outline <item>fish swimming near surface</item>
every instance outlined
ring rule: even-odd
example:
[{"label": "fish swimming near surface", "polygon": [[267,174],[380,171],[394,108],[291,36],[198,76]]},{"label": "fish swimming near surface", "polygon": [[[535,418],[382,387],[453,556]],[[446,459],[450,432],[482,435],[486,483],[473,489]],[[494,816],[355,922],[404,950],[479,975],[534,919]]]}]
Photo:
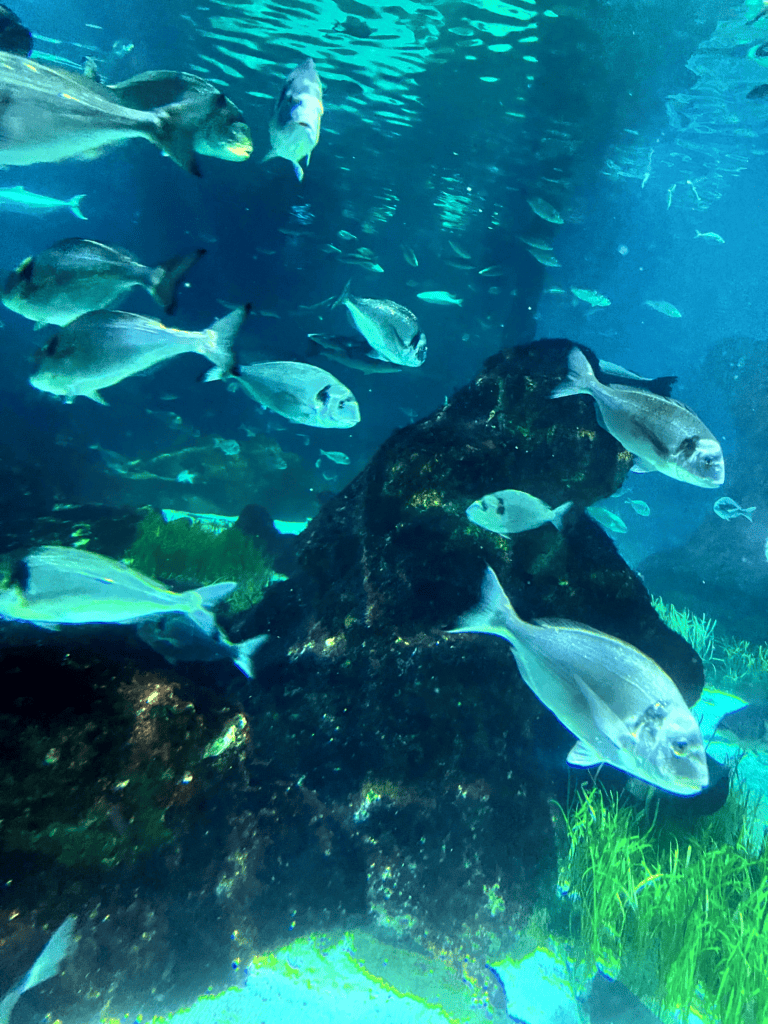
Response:
[{"label": "fish swimming near surface", "polygon": [[645,300],[643,304],[648,306],[658,312],[671,318],[680,318],[683,314],[672,304],[663,300]]},{"label": "fish swimming near surface", "polygon": [[696,486],[712,488],[722,486],[725,477],[723,454],[719,443],[696,415],[681,403],[646,390],[630,386],[601,384],[598,380],[585,354],[574,345],[568,357],[569,378],[553,390],[551,398],[582,394],[588,394],[595,400],[598,422],[628,451],[636,456],[636,469],[647,472],[658,471],[665,475]]},{"label": "fish swimming near surface", "polygon": [[188,101],[144,111],[124,106],[104,87],[80,74],[3,51],[0,55],[0,165],[24,166],[39,163],[50,163],[91,154],[105,146],[135,138],[144,138],[160,148],[182,167],[194,174],[200,174],[194,152],[194,141],[197,127],[224,98],[220,95],[199,95]]},{"label": "fish swimming near surface", "polygon": [[79,193],[68,200],[63,200],[27,191],[21,184],[14,187],[0,188],[0,206],[12,211],[33,214],[45,214],[64,209],[69,209],[75,217],[84,220],[88,219],[80,208],[80,203],[87,195]]},{"label": "fish swimming near surface", "polygon": [[717,724],[714,738],[735,744],[746,750],[762,753],[768,752],[768,701],[757,701],[745,705],[723,716]]},{"label": "fish swimming near surface", "polygon": [[[312,153],[319,140],[321,120],[323,114],[322,85],[313,60],[308,57],[287,75],[280,94],[275,103],[269,126],[271,149],[265,156],[262,162],[278,157],[286,159],[292,163],[298,180],[302,181]],[[301,166],[300,161],[306,157],[305,167]]]},{"label": "fish swimming near surface", "polygon": [[240,367],[236,381],[254,401],[294,423],[324,428],[350,429],[360,421],[359,405],[351,391],[327,371],[307,363],[282,361],[259,363]]},{"label": "fish swimming near surface", "polygon": [[72,953],[74,945],[74,930],[76,923],[76,917],[70,914],[53,934],[28,972],[0,1000],[0,1024],[9,1024],[13,1010],[21,997],[25,992],[59,974],[62,962]]},{"label": "fish swimming near surface", "polygon": [[235,369],[234,341],[247,315],[249,307],[243,307],[214,322],[208,329],[196,332],[168,328],[158,321],[140,315],[118,311],[98,310],[84,314],[62,328],[38,354],[36,369],[29,381],[38,390],[64,397],[68,403],[81,394],[101,404],[106,404],[99,389],[108,387],[166,360],[185,353],[198,353],[215,364],[205,377],[206,381],[217,380],[230,375]]},{"label": "fish swimming near surface", "polygon": [[399,372],[404,369],[403,365],[383,361],[375,350],[359,335],[351,336],[316,333],[307,335],[312,343],[319,350],[318,354],[366,374]]},{"label": "fish swimming near surface", "polygon": [[332,308],[341,305],[345,305],[351,323],[363,336],[372,350],[377,354],[378,359],[403,366],[416,367],[422,365],[427,356],[427,344],[425,335],[421,330],[416,315],[405,307],[391,300],[355,297],[351,294],[348,281],[341,295],[333,304]]},{"label": "fish swimming near surface", "polygon": [[27,257],[7,278],[1,299],[6,307],[42,326],[48,323],[63,326],[87,312],[108,307],[134,287],[142,286],[169,315],[175,311],[178,287],[188,272],[205,253],[206,249],[199,249],[192,253],[174,257],[155,267],[142,265],[128,251],[83,238],[66,238],[34,256]]},{"label": "fish swimming near surface", "polygon": [[12,570],[8,586],[0,592],[0,617],[53,628],[65,625],[107,623],[129,623],[175,611],[186,614],[207,634],[213,635],[217,628],[215,618],[209,609],[217,604],[238,585],[232,581],[179,592],[171,591],[158,582],[122,563],[102,555],[79,548],[49,545],[37,548],[16,562]]},{"label": "fish swimming near surface", "polygon": [[726,520],[730,520],[742,516],[752,522],[752,513],[758,508],[754,506],[746,508],[741,507],[735,500],[729,497],[722,497],[715,502],[713,508],[714,512],[720,517]]},{"label": "fish swimming near surface", "polygon": [[585,767],[606,763],[662,789],[681,795],[695,795],[708,785],[709,779],[704,745],[699,726],[671,678],[654,661],[629,644],[583,624],[553,620],[529,624],[518,617],[492,569],[487,568],[479,605],[461,617],[453,632],[481,632],[502,637],[510,643],[522,679],[578,740],[568,755],[568,764]]},{"label": "fish swimming near surface", "polygon": [[212,634],[199,627],[195,621],[186,615],[173,614],[157,619],[146,619],[138,624],[137,633],[140,639],[172,664],[183,662],[207,662],[230,659],[247,678],[254,678],[253,655],[269,639],[269,635],[260,635],[239,643],[232,643],[218,627]]},{"label": "fish swimming near surface", "polygon": [[515,534],[534,529],[549,522],[561,531],[564,516],[574,503],[569,501],[553,509],[540,499],[526,492],[512,489],[508,489],[489,494],[472,503],[466,510],[466,514],[470,521],[487,530],[508,538]]}]

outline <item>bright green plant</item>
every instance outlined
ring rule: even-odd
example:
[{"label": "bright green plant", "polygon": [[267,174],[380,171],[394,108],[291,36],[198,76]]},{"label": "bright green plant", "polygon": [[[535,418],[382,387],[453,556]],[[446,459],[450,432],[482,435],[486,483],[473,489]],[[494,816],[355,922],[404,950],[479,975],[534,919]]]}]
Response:
[{"label": "bright green plant", "polygon": [[716,620],[710,619],[704,615],[697,617],[687,609],[680,610],[671,604],[666,604],[661,598],[652,597],[652,604],[654,609],[665,624],[678,633],[692,646],[703,662],[707,663],[713,659],[715,647],[715,634]]}]

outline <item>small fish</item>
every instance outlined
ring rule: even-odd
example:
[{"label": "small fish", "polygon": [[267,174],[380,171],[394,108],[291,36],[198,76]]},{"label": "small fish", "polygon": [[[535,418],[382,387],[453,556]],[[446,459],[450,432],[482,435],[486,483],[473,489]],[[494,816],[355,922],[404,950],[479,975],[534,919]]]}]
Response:
[{"label": "small fish", "polygon": [[742,516],[752,522],[752,514],[757,508],[756,506],[745,508],[741,507],[735,500],[729,497],[722,497],[715,502],[713,508],[714,512],[720,517],[726,520],[730,520]]},{"label": "small fish", "polygon": [[680,318],[683,314],[673,305],[663,300],[645,300],[643,304],[646,305],[664,315],[673,318]]},{"label": "small fish", "polygon": [[107,404],[98,391],[159,363],[184,353],[196,353],[204,356],[215,365],[205,376],[205,381],[218,380],[231,374],[236,364],[233,348],[234,341],[247,315],[249,307],[243,307],[214,322],[208,329],[196,332],[168,328],[158,321],[135,314],[108,310],[98,310],[84,314],[66,326],[39,352],[37,367],[29,382],[39,390],[64,397],[69,404],[80,394],[102,404]]},{"label": "small fish", "polygon": [[22,186],[17,186],[10,188],[0,188],[0,206],[20,212],[28,212],[34,214],[48,213],[55,210],[68,209],[79,219],[88,219],[82,212],[79,204],[85,198],[85,194],[74,195],[70,200],[62,200],[28,191]]},{"label": "small fish", "polygon": [[366,374],[399,372],[405,369],[402,365],[383,361],[375,350],[359,335],[351,336],[314,333],[308,335],[311,343],[321,350],[318,354]]},{"label": "small fish", "polygon": [[349,456],[342,452],[334,451],[325,451],[321,449],[320,453],[328,459],[333,462],[340,465],[349,465],[351,460]]},{"label": "small fish", "polygon": [[176,481],[180,483],[184,483],[192,485],[199,474],[191,472],[188,470],[183,470],[176,476]]},{"label": "small fish", "polygon": [[213,447],[221,450],[226,455],[230,457],[236,457],[241,452],[241,447],[238,441],[234,440],[230,440],[218,437],[213,437]]},{"label": "small fish", "polygon": [[745,705],[723,716],[716,726],[715,737],[738,745],[744,749],[764,753],[768,752],[768,701],[757,701]]},{"label": "small fish", "polygon": [[[281,92],[276,101],[269,124],[271,148],[261,162],[280,157],[292,162],[298,180],[302,181],[312,153],[319,140],[321,120],[323,115],[322,86],[313,59],[306,58],[286,76]],[[301,166],[300,161],[306,157],[305,167]]]},{"label": "small fish", "polygon": [[641,500],[633,499],[625,499],[625,501],[633,510],[637,515],[644,517],[649,517],[651,510],[647,503]]},{"label": "small fish", "polygon": [[547,251],[552,250],[553,246],[549,242],[536,237],[517,235],[518,240],[528,247]]},{"label": "small fish", "polygon": [[361,420],[358,403],[350,390],[325,370],[306,363],[282,361],[280,362],[257,363],[241,367],[235,380],[253,400],[292,422],[322,428],[350,429]]},{"label": "small fish", "polygon": [[232,581],[176,593],[126,565],[102,555],[81,549],[49,545],[37,548],[15,564],[8,587],[0,593],[0,617],[53,628],[63,625],[94,623],[133,623],[145,618],[175,611],[186,614],[209,636],[217,630],[214,616],[208,609],[216,605],[238,585]]},{"label": "small fish", "polygon": [[411,248],[401,243],[401,251],[407,264],[414,268],[418,267],[419,263],[415,253]]},{"label": "small fish", "polygon": [[671,678],[649,657],[625,642],[582,624],[557,620],[529,624],[518,617],[492,569],[486,569],[480,603],[462,617],[453,632],[481,632],[503,637],[511,644],[521,678],[578,740],[567,757],[568,763],[584,768],[603,762],[665,790],[682,795],[692,795],[707,787],[709,780],[704,744],[698,724]]},{"label": "small fish", "polygon": [[551,267],[559,267],[562,265],[555,256],[547,254],[546,252],[534,249],[530,249],[529,254],[538,262],[543,265]]},{"label": "small fish", "polygon": [[206,249],[199,249],[192,253],[173,257],[155,267],[142,265],[127,251],[83,238],[69,238],[58,242],[34,256],[28,257],[7,277],[1,300],[9,309],[41,325],[50,323],[63,326],[87,312],[107,307],[135,287],[142,286],[169,315],[175,311],[178,288],[187,273],[206,253]]},{"label": "small fish", "polygon": [[573,502],[567,502],[553,509],[540,499],[523,491],[508,489],[489,494],[472,503],[466,510],[466,514],[470,521],[487,530],[508,538],[514,534],[532,530],[546,523],[552,523],[558,530],[562,529],[563,517],[572,506]]},{"label": "small fish", "polygon": [[603,527],[610,530],[615,533],[622,534],[627,533],[628,529],[626,525],[619,515],[601,506],[592,506],[587,510],[591,517]]},{"label": "small fish", "polygon": [[443,305],[455,305],[462,306],[463,300],[445,291],[426,291],[418,293],[416,297],[425,302],[430,304]]},{"label": "small fish", "polygon": [[699,238],[710,244],[724,244],[725,240],[722,236],[714,232],[706,232],[702,233],[697,230],[694,237],[697,239]]},{"label": "small fish", "polygon": [[358,266],[370,272],[377,273],[383,273],[384,269],[380,264],[372,262],[369,258],[360,255],[356,253],[337,257],[338,262]]},{"label": "small fish", "polygon": [[471,260],[471,255],[462,247],[452,239],[448,238],[448,243],[449,245],[456,255],[463,259],[467,260]]},{"label": "small fish", "polygon": [[479,275],[493,278],[505,276],[510,272],[507,269],[499,265],[491,265],[478,271]]},{"label": "small fish", "polygon": [[337,231],[337,236],[342,239],[348,241],[355,240],[357,236],[346,230],[341,229]]},{"label": "small fish", "polygon": [[570,287],[570,291],[575,297],[587,303],[593,307],[604,307],[612,305],[610,299],[593,290]]},{"label": "small fish", "polygon": [[598,423],[636,457],[636,469],[642,472],[658,471],[667,476],[698,486],[711,488],[722,486],[725,476],[723,455],[719,442],[692,411],[677,401],[640,388],[602,384],[597,379],[587,358],[579,347],[573,346],[568,357],[569,374],[567,380],[556,387],[550,397],[558,398],[570,395],[588,394],[595,400]]},{"label": "small fish", "polygon": [[219,628],[212,634],[203,631],[187,615],[171,614],[161,618],[142,621],[137,628],[139,638],[174,666],[179,662],[208,662],[229,659],[248,678],[254,678],[253,654],[269,639],[269,635],[260,635],[239,643],[232,643]]},{"label": "small fish", "polygon": [[542,219],[554,224],[563,224],[564,220],[560,213],[550,204],[540,197],[527,198],[526,202],[534,213]]},{"label": "small fish", "polygon": [[76,916],[70,914],[53,934],[30,969],[17,984],[12,987],[0,1000],[0,1024],[9,1024],[13,1010],[23,993],[59,974],[62,962],[73,951]]},{"label": "small fish", "polygon": [[427,342],[415,314],[403,306],[390,300],[356,297],[351,295],[348,281],[341,295],[333,304],[332,309],[341,304],[346,307],[350,321],[377,354],[379,359],[400,365],[413,367],[420,366],[425,361],[427,353]]}]

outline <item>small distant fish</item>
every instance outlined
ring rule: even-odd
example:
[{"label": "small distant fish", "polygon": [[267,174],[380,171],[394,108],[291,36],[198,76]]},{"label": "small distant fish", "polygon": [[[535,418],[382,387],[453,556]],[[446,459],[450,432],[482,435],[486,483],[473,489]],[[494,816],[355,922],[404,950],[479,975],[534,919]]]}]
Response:
[{"label": "small distant fish", "polygon": [[745,705],[723,716],[716,726],[715,737],[736,744],[744,749],[764,753],[768,752],[768,701],[757,701]]},{"label": "small distant fish", "polygon": [[489,494],[471,504],[466,510],[466,514],[470,521],[487,530],[508,538],[515,534],[532,530],[546,523],[552,523],[558,530],[562,529],[563,516],[572,506],[573,502],[567,502],[553,509],[540,499],[526,492],[512,489],[507,489]]},{"label": "small distant fish", "polygon": [[461,258],[467,260],[471,259],[471,255],[461,246],[450,238],[448,238],[448,244],[456,254]]},{"label": "small distant fish", "polygon": [[404,366],[414,367],[423,364],[427,354],[427,342],[415,314],[405,307],[390,300],[358,297],[352,296],[348,281],[341,295],[333,304],[333,308],[339,305],[345,305],[351,322],[377,354],[379,359]]},{"label": "small distant fish", "polygon": [[275,103],[269,126],[271,148],[261,162],[280,157],[291,161],[299,182],[303,179],[305,171],[300,162],[304,157],[308,168],[311,155],[319,140],[321,120],[323,115],[322,86],[312,58],[306,58],[286,76],[281,93]]},{"label": "small distant fish", "polygon": [[425,291],[418,293],[416,297],[425,302],[430,304],[443,305],[455,305],[462,306],[463,300],[445,291]]},{"label": "small distant fish", "polygon": [[601,506],[592,506],[586,510],[590,516],[602,526],[617,534],[625,534],[628,530],[627,526],[619,515]]},{"label": "small distant fish", "polygon": [[478,271],[479,275],[493,278],[505,276],[510,272],[507,269],[499,265],[491,265]]},{"label": "small distant fish", "polygon": [[752,514],[757,508],[756,506],[745,508],[741,507],[735,500],[729,497],[722,497],[715,502],[713,508],[714,512],[720,517],[726,520],[734,519],[742,515],[752,523]]},{"label": "small distant fish", "polygon": [[351,460],[349,456],[342,452],[334,451],[326,451],[321,449],[320,453],[334,463],[342,465],[349,465]]},{"label": "small distant fish", "polygon": [[348,241],[355,240],[357,236],[346,230],[341,229],[337,231],[337,236],[342,239]]},{"label": "small distant fish", "polygon": [[579,347],[573,346],[568,357],[569,374],[567,379],[553,390],[551,398],[587,393],[595,400],[598,423],[636,457],[636,469],[642,472],[658,471],[667,476],[698,486],[711,488],[722,486],[725,476],[723,455],[719,442],[692,411],[677,401],[638,387],[602,384],[597,379],[587,358]]},{"label": "small distant fish", "polygon": [[570,287],[570,291],[575,297],[589,304],[593,307],[606,307],[611,305],[610,299],[593,290]]},{"label": "small distant fish", "polygon": [[695,238],[699,238],[711,244],[724,244],[725,240],[722,236],[714,232],[705,232],[703,233],[696,230]]},{"label": "small distant fish", "polygon": [[405,368],[401,365],[384,361],[362,336],[357,335],[353,336],[314,333],[308,335],[311,343],[321,350],[318,354],[366,374],[400,372]]},{"label": "small distant fish", "polygon": [[502,637],[510,643],[522,679],[578,740],[567,757],[568,763],[584,768],[603,762],[665,790],[689,796],[701,791],[709,782],[705,750],[699,726],[671,678],[649,657],[625,642],[579,623],[543,620],[531,625],[518,617],[492,569],[486,569],[479,605],[461,617],[452,632],[480,632]]},{"label": "small distant fish", "polygon": [[137,628],[139,638],[173,665],[179,662],[207,662],[230,659],[247,678],[253,678],[254,674],[252,659],[256,651],[269,639],[269,635],[260,635],[239,643],[232,643],[219,628],[212,635],[200,629],[193,620],[184,615],[172,614],[161,618],[142,621]]},{"label": "small distant fish", "polygon": [[180,483],[193,484],[196,478],[199,474],[187,470],[183,470],[176,476],[176,481]]},{"label": "small distant fish", "polygon": [[0,1024],[9,1024],[13,1010],[23,993],[59,974],[63,960],[72,952],[74,945],[74,930],[76,923],[76,917],[70,914],[53,934],[32,966],[22,979],[7,992],[0,1001]]},{"label": "small distant fish", "polygon": [[550,255],[543,251],[535,249],[529,249],[529,254],[538,262],[543,265],[551,267],[559,267],[562,265],[555,256]]},{"label": "small distant fish", "polygon": [[547,251],[552,250],[553,246],[549,242],[536,237],[518,235],[516,238],[528,247]]},{"label": "small distant fish", "polygon": [[384,268],[379,264],[374,262],[369,258],[357,253],[351,253],[346,255],[338,256],[338,262],[358,266],[370,272],[377,273],[384,273]]},{"label": "small distant fish", "polygon": [[526,202],[534,213],[542,219],[554,224],[563,224],[564,220],[562,216],[553,206],[543,199],[539,197],[527,198]]},{"label": "small distant fish", "polygon": [[88,219],[82,212],[79,204],[86,196],[82,194],[77,195],[68,200],[62,200],[28,191],[21,185],[10,188],[0,188],[0,205],[13,210],[38,214],[48,213],[55,210],[68,209],[79,219]]},{"label": "small distant fish", "polygon": [[647,503],[641,500],[633,499],[625,499],[625,501],[639,516],[646,517],[650,516],[651,510]]},{"label": "small distant fish", "polygon": [[238,441],[234,440],[230,440],[218,437],[213,437],[213,446],[221,450],[226,456],[235,457],[241,452],[241,447]]},{"label": "small distant fish", "polygon": [[234,341],[247,315],[249,307],[243,307],[214,322],[207,330],[195,332],[168,328],[158,321],[135,314],[108,310],[98,310],[84,314],[61,329],[39,353],[37,367],[29,382],[39,390],[64,397],[69,403],[80,394],[105,405],[100,389],[108,387],[161,362],[184,353],[196,353],[204,356],[215,365],[205,376],[206,381],[222,379],[234,370],[236,362],[233,350]]},{"label": "small distant fish", "polygon": [[402,244],[401,247],[401,251],[407,264],[414,268],[418,267],[419,263],[416,255],[412,249],[406,245]]},{"label": "small distant fish", "polygon": [[664,315],[673,318],[680,318],[683,314],[673,305],[663,300],[645,300],[643,304],[646,305]]},{"label": "small distant fish", "polygon": [[253,400],[292,422],[322,428],[350,429],[360,421],[359,405],[351,391],[327,371],[306,363],[281,361],[279,362],[257,363],[241,367],[235,380]]}]

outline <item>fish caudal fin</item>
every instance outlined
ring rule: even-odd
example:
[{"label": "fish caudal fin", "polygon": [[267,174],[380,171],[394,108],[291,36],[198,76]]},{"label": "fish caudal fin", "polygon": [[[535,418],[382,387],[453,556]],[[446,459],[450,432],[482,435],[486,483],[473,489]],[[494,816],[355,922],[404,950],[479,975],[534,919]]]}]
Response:
[{"label": "fish caudal fin", "polygon": [[195,153],[195,135],[200,125],[209,120],[216,110],[227,104],[224,94],[217,93],[212,96],[208,94],[197,94],[192,98],[158,108],[154,112],[159,119],[155,142],[180,166],[196,176],[201,176]]},{"label": "fish caudal fin", "polygon": [[152,296],[164,309],[167,314],[174,314],[177,303],[177,290],[181,282],[191,268],[205,255],[207,250],[203,248],[193,253],[181,256],[175,256],[161,264],[153,271],[152,282],[149,289]]},{"label": "fish caudal fin", "polygon": [[574,346],[570,351],[568,359],[569,374],[567,379],[555,387],[551,393],[550,398],[556,398],[587,393],[591,393],[593,386],[597,381],[588,359],[578,347]]},{"label": "fish caudal fin", "polygon": [[752,513],[756,510],[757,506],[753,507],[747,508],[741,510],[741,514],[751,522],[749,523],[753,522]]},{"label": "fish caudal fin", "polygon": [[248,304],[236,309],[224,317],[217,320],[209,327],[208,332],[214,334],[214,345],[204,344],[198,351],[216,365],[203,376],[205,381],[219,380],[236,374],[237,361],[234,349],[234,341],[252,307]]},{"label": "fish caudal fin", "polygon": [[253,656],[256,652],[269,638],[268,634],[259,635],[250,639],[234,645],[232,661],[248,679],[254,678]]},{"label": "fish caudal fin", "polygon": [[80,219],[86,220],[88,219],[85,214],[83,214],[80,208],[80,203],[86,196],[86,194],[81,194],[72,197],[69,201],[69,206],[74,216]]},{"label": "fish caudal fin", "polygon": [[32,988],[54,977],[59,973],[62,962],[72,949],[76,919],[75,915],[69,915],[54,933],[33,965],[24,977],[8,991],[0,1002],[0,1024],[9,1024],[12,1012],[22,994]]},{"label": "fish caudal fin", "polygon": [[499,636],[513,643],[514,635],[512,628],[519,619],[511,605],[494,571],[489,567],[484,575],[480,601],[475,607],[461,616],[456,626],[447,632],[473,632],[486,633]]},{"label": "fish caudal fin", "polygon": [[573,505],[573,501],[569,501],[552,510],[552,523],[559,531],[562,530],[563,522],[563,518]]},{"label": "fish caudal fin", "polygon": [[344,305],[351,296],[350,285],[351,287],[351,279],[346,282],[346,283],[339,297],[333,301],[330,308],[334,309],[341,305]]}]

